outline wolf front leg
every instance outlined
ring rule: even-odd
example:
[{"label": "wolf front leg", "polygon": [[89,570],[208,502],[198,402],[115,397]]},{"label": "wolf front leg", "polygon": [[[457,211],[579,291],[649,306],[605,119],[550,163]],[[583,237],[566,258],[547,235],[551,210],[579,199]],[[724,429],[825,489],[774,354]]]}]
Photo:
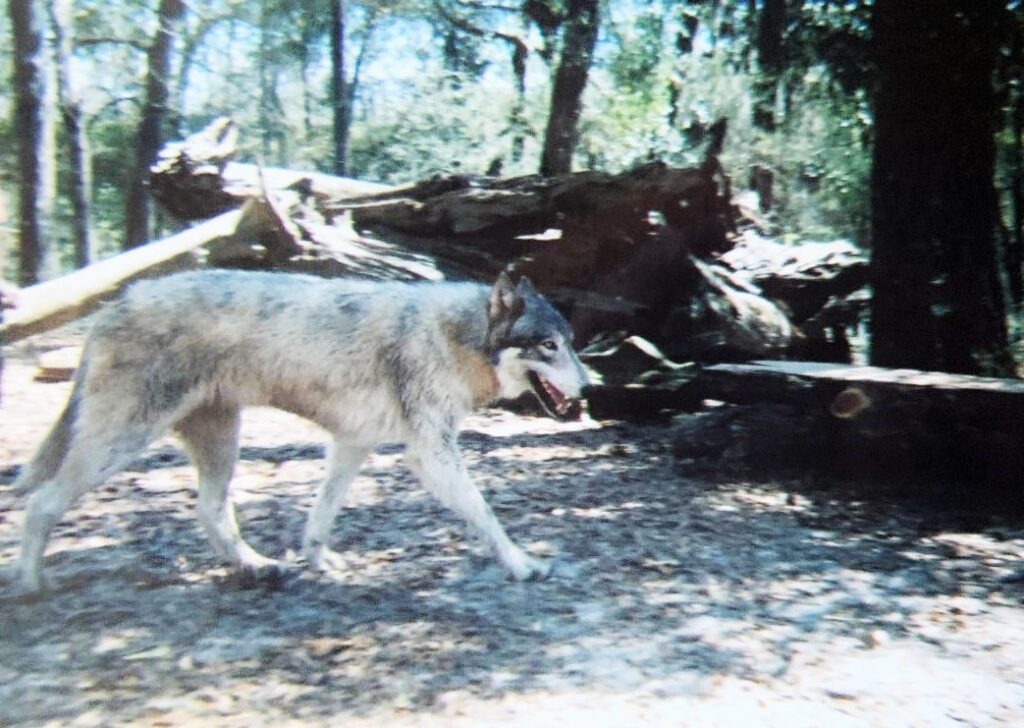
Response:
[{"label": "wolf front leg", "polygon": [[176,425],[176,430],[198,473],[198,518],[215,551],[238,568],[255,574],[286,567],[283,563],[260,554],[245,541],[240,532],[233,503],[230,498],[229,488],[239,451],[240,411],[232,406],[210,406],[195,410]]},{"label": "wolf front leg", "polygon": [[407,464],[428,490],[446,506],[458,514],[483,536],[494,550],[500,560],[517,580],[538,579],[546,578],[550,572],[550,565],[529,556],[509,538],[494,513],[468,475],[458,450],[453,445],[417,443],[408,445],[406,456]]},{"label": "wolf front leg", "polygon": [[329,462],[327,475],[320,486],[313,508],[309,515],[303,538],[303,554],[313,569],[324,571],[338,570],[344,565],[344,559],[338,554],[330,550],[326,545],[337,514],[343,504],[348,489],[369,452],[368,448],[357,446],[349,446],[336,439],[329,450],[328,457]]}]

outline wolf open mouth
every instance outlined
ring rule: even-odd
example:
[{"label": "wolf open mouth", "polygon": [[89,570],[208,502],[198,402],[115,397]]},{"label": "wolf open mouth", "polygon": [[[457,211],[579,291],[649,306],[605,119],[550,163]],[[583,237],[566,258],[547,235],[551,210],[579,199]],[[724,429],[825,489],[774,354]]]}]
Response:
[{"label": "wolf open mouth", "polygon": [[574,400],[567,397],[561,391],[545,378],[533,371],[528,371],[528,377],[534,392],[544,408],[550,415],[559,419],[566,419],[573,411]]}]

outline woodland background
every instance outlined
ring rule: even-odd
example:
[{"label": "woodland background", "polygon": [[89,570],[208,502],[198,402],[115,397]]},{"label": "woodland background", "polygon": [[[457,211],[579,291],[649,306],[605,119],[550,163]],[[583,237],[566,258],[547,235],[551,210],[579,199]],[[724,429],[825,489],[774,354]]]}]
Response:
[{"label": "woodland background", "polygon": [[992,0],[408,0],[369,3],[350,0],[146,0],[121,2],[9,0],[0,31],[2,56],[14,60],[0,68],[0,273],[24,286],[151,239],[178,226],[149,203],[146,181],[159,147],[227,114],[242,128],[243,157],[267,165],[322,171],[399,185],[442,172],[502,175],[557,174],[575,170],[622,171],[652,160],[692,167],[704,158],[718,121],[728,120],[728,133],[718,156],[738,197],[749,196],[769,232],[787,244],[846,238],[872,254],[871,357],[874,364],[1013,376],[1022,358],[1019,316],[1024,289],[1024,94],[1021,87],[1024,17],[1019,2]]}]

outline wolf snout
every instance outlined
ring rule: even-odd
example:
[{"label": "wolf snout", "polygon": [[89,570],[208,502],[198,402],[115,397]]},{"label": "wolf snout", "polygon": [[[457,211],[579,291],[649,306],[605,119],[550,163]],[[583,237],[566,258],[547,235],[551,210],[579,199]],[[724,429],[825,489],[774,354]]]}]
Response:
[{"label": "wolf snout", "polygon": [[582,415],[581,386],[576,382],[556,382],[537,371],[529,371],[528,376],[535,395],[549,415],[560,420],[572,420],[577,419]]}]

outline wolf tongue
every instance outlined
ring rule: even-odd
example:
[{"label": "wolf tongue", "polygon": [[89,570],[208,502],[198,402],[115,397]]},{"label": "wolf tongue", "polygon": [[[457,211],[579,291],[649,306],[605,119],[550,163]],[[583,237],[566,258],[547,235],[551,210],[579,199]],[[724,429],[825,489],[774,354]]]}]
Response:
[{"label": "wolf tongue", "polygon": [[563,393],[553,385],[542,377],[539,377],[541,383],[545,390],[551,398],[554,405],[560,411],[563,407],[567,399]]},{"label": "wolf tongue", "polygon": [[560,416],[568,407],[568,398],[563,394],[561,390],[543,377],[539,377],[542,386],[551,398],[551,403],[555,405],[555,410]]}]

